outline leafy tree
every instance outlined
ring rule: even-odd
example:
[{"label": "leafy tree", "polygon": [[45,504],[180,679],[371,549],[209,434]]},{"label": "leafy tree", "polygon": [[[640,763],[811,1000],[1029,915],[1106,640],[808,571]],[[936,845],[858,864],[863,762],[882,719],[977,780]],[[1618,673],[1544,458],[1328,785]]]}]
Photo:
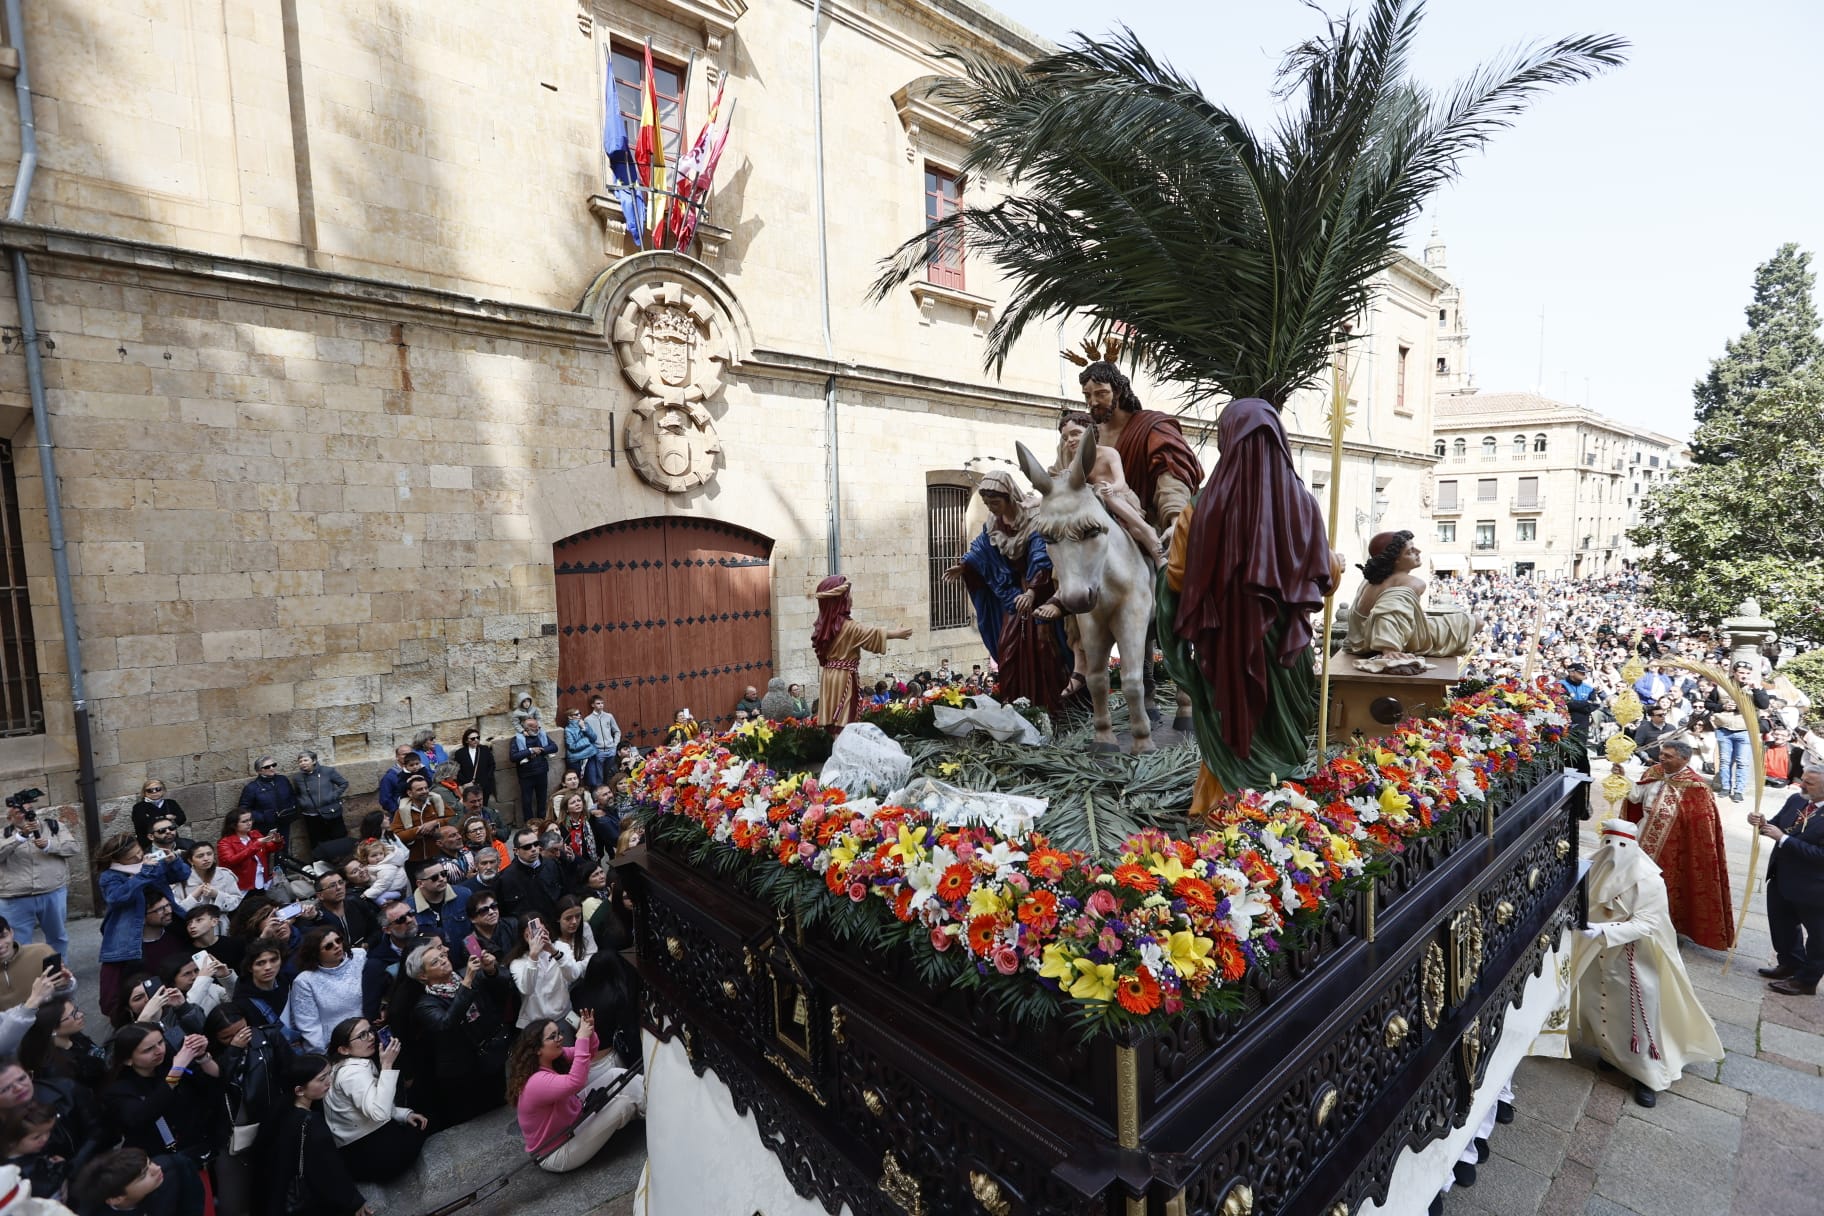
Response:
[{"label": "leafy tree", "polygon": [[[1755,398],[1767,388],[1796,381],[1824,387],[1824,339],[1820,338],[1820,318],[1813,300],[1815,278],[1810,269],[1811,255],[1792,243],[1782,245],[1772,259],[1756,268],[1753,302],[1747,308],[1748,331],[1728,344],[1724,356],[1713,360],[1709,373],[1693,387],[1700,432],[1693,440],[1696,463],[1724,463],[1735,458],[1735,421],[1750,416]],[[1715,422],[1707,433],[1700,427]]]},{"label": "leafy tree", "polygon": [[1655,577],[1653,600],[1695,619],[1714,621],[1731,614],[1743,598],[1755,597],[1786,639],[1802,645],[1824,641],[1824,352],[1808,254],[1788,243],[1757,270],[1747,332],[1729,344],[1694,391],[1700,423],[1692,439],[1693,465],[1651,492],[1643,506],[1642,523],[1629,534],[1636,544],[1655,547],[1642,564]]},{"label": "leafy tree", "polygon": [[994,259],[1011,283],[1010,296],[988,337],[986,363],[997,369],[1026,328],[1076,312],[1105,332],[1122,326],[1129,356],[1161,380],[1177,381],[1192,401],[1218,394],[1261,397],[1277,406],[1325,374],[1337,334],[1367,303],[1375,275],[1393,261],[1405,224],[1461,164],[1548,87],[1581,81],[1623,61],[1623,39],[1585,36],[1526,47],[1436,93],[1406,74],[1423,0],[1371,0],[1364,13],[1339,18],[1287,55],[1279,74],[1284,94],[1301,99],[1264,137],[1149,52],[1126,28],[1103,42],[1087,38],[1021,68],[979,53],[948,52],[963,74],[940,81],[931,93],[978,128],[963,171],[1005,178],[1015,192],[990,208],[964,208],[904,242],[873,287],[878,300],[958,240]]}]

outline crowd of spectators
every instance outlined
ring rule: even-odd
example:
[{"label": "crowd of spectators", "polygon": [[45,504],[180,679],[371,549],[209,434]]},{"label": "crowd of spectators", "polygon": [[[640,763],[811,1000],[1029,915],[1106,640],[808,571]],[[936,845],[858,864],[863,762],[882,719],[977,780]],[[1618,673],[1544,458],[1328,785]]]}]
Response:
[{"label": "crowd of spectators", "polygon": [[[1742,803],[1754,787],[1747,715],[1730,694],[1708,678],[1667,660],[1695,661],[1724,671],[1754,704],[1765,756],[1759,779],[1777,788],[1795,783],[1809,751],[1814,763],[1824,763],[1824,746],[1809,698],[1777,671],[1777,652],[1733,655],[1726,639],[1715,631],[1691,627],[1672,612],[1647,606],[1633,574],[1583,580],[1535,580],[1484,574],[1462,581],[1439,577],[1432,595],[1457,600],[1484,621],[1473,657],[1464,661],[1464,675],[1492,679],[1522,674],[1538,633],[1534,670],[1561,680],[1575,721],[1594,751],[1623,726],[1612,717],[1615,699],[1629,686],[1641,700],[1642,717],[1627,728],[1637,748],[1632,769],[1653,761],[1660,741],[1675,737],[1693,746],[1693,766],[1712,780],[1720,797]],[[1646,672],[1630,683],[1620,674],[1631,656],[1641,658]]]},{"label": "crowd of spectators", "polygon": [[428,1135],[513,1101],[529,1160],[556,1172],[586,1163],[616,1129],[642,1114],[636,978],[622,953],[631,946],[631,911],[610,864],[638,835],[626,810],[620,731],[598,701],[593,715],[571,714],[565,737],[582,730],[587,747],[556,749],[531,710],[509,752],[522,784],[558,772],[557,793],[521,799],[522,821],[511,821],[494,806],[494,754],[474,730],[449,754],[428,730],[397,749],[372,813],[350,833],[347,780],[307,750],[288,774],[266,755],[212,840],[154,777],[130,811],[132,829],[101,841],[93,857],[103,902],[99,973],[88,977],[109,1025],[87,1026],[64,955],[63,905],[75,843],[21,791],[0,842],[0,1165],[39,1201],[84,1213],[368,1216],[362,1184],[389,1181],[415,1165]]}]

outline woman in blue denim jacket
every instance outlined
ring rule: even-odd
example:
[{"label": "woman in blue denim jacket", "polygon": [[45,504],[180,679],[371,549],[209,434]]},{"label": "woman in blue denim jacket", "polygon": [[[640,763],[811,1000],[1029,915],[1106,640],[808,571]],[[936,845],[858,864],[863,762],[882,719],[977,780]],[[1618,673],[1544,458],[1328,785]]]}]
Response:
[{"label": "woman in blue denim jacket", "polygon": [[191,873],[189,865],[177,854],[148,859],[132,831],[107,837],[97,850],[95,863],[100,872],[99,885],[105,904],[100,955],[101,969],[98,994],[103,1010],[112,1010],[120,981],[138,966],[143,956],[146,906],[148,891],[161,895],[175,907],[169,884],[183,882]]}]

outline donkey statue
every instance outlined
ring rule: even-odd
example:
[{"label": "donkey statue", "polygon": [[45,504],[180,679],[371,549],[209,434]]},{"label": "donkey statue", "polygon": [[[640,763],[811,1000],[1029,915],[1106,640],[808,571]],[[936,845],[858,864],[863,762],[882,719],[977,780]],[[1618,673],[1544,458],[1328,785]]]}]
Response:
[{"label": "donkey statue", "polygon": [[1151,658],[1146,645],[1147,627],[1154,614],[1154,569],[1129,535],[1110,517],[1088,479],[1097,455],[1097,430],[1093,426],[1080,442],[1078,457],[1055,479],[1023,444],[1016,444],[1020,468],[1042,499],[1036,518],[1036,530],[1046,543],[1058,588],[1056,600],[1062,610],[1076,617],[1088,664],[1087,683],[1092,695],[1095,733],[1091,751],[1112,752],[1120,750],[1110,719],[1108,662],[1113,645],[1120,645],[1122,689],[1129,708],[1133,754],[1154,751],[1144,683],[1144,671]]}]

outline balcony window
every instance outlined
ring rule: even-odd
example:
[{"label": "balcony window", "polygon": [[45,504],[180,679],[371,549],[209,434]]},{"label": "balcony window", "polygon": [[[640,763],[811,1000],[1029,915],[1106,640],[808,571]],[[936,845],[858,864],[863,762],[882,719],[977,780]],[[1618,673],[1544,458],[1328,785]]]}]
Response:
[{"label": "balcony window", "polygon": [[1438,510],[1454,510],[1458,508],[1458,483],[1454,480],[1438,482]]},{"label": "balcony window", "polygon": [[1537,521],[1532,519],[1516,520],[1516,541],[1530,542],[1537,540]]},{"label": "balcony window", "polygon": [[1446,444],[1444,440],[1439,439],[1434,442],[1433,450],[1435,458],[1442,459],[1446,454]]},{"label": "balcony window", "polygon": [[1498,478],[1482,478],[1477,481],[1477,500],[1483,502],[1490,502],[1495,501],[1498,495]]},{"label": "balcony window", "polygon": [[[928,163],[925,169],[925,216],[928,229],[959,209],[963,182],[956,174]],[[961,231],[953,229],[935,239],[935,253],[927,263],[929,281],[939,286],[965,290],[964,266],[965,252]]]},{"label": "balcony window", "polygon": [[[662,60],[655,54],[653,61],[655,90],[658,98],[659,120],[667,166],[675,166],[683,153],[684,119],[682,102],[685,85],[684,66]],[[643,83],[645,78],[644,47],[616,41],[612,44],[611,51],[618,106],[630,137],[636,136],[641,123]]]},{"label": "balcony window", "polygon": [[1495,548],[1495,533],[1496,525],[1493,520],[1476,522],[1475,539],[1475,547],[1480,550],[1486,550]]},{"label": "balcony window", "polygon": [[1467,440],[1461,437],[1457,437],[1453,442],[1452,449],[1453,455],[1459,458],[1466,456],[1467,450]]},{"label": "balcony window", "polygon": [[1535,454],[1540,455],[1546,454],[1547,450],[1547,435],[1543,433],[1539,433],[1534,436],[1533,443],[1533,450]]},{"label": "balcony window", "polygon": [[1487,461],[1493,461],[1497,454],[1497,440],[1492,436],[1485,436],[1482,442],[1482,460]]},{"label": "balcony window", "polygon": [[1456,540],[1456,530],[1457,526],[1454,521],[1445,521],[1437,523],[1437,542],[1444,544],[1454,544]]}]

